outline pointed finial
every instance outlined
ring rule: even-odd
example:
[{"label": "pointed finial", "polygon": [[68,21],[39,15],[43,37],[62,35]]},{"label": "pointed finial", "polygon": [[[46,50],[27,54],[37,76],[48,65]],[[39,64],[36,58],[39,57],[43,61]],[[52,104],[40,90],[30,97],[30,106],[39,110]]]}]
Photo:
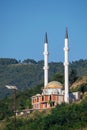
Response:
[{"label": "pointed finial", "polygon": [[48,43],[47,33],[46,31],[45,36],[44,43]]},{"label": "pointed finial", "polygon": [[69,39],[68,38],[68,27],[66,27],[66,31],[65,38]]}]

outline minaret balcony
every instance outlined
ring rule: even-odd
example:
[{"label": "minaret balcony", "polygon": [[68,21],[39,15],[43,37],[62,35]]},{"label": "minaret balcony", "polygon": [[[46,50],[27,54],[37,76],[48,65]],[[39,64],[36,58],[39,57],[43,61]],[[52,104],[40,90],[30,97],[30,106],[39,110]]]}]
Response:
[{"label": "minaret balcony", "polygon": [[65,62],[64,61],[64,66],[68,66],[70,64]]},{"label": "minaret balcony", "polygon": [[46,52],[43,52],[44,55],[48,55],[50,53]]},{"label": "minaret balcony", "polygon": [[65,46],[64,51],[69,51],[69,49],[70,48],[66,47]]},{"label": "minaret balcony", "polygon": [[48,70],[49,68],[49,66],[44,66],[43,68],[44,70]]}]

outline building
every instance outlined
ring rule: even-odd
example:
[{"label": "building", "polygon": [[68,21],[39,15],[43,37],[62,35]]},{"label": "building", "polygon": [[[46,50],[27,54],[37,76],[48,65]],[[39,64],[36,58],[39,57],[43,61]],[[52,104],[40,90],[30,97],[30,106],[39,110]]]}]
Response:
[{"label": "building", "polygon": [[69,50],[68,43],[68,30],[66,27],[66,30],[64,42],[64,87],[60,82],[54,81],[48,82],[48,68],[49,70],[48,61],[48,53],[49,55],[48,48],[48,42],[47,33],[45,33],[44,48],[44,68],[43,66],[44,72],[44,88],[42,92],[42,94],[37,94],[33,96],[32,97],[32,103],[33,109],[45,109],[49,108],[54,107],[58,104],[60,104],[64,102],[67,103],[76,101],[80,99],[80,97],[79,92],[69,93],[69,71],[68,73],[69,69],[69,61],[68,54]]},{"label": "building", "polygon": [[33,109],[43,109],[47,108],[54,107],[58,104],[62,104],[60,103],[64,102],[64,95],[62,91],[63,91],[63,86],[60,82],[54,81],[52,81],[48,83],[46,87],[45,85],[45,89],[44,87],[42,94],[37,94],[34,96],[32,96],[32,103]]}]

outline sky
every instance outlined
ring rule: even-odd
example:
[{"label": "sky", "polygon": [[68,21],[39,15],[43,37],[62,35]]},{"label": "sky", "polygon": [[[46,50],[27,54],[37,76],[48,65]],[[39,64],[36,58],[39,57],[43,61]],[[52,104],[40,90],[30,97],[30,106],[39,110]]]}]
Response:
[{"label": "sky", "polygon": [[69,54],[69,58],[70,62],[75,61],[81,59],[87,59],[87,0],[0,0],[0,58],[15,58],[15,59],[23,61],[25,59],[33,59],[37,61],[42,60],[43,60],[44,40],[45,33],[46,31],[48,36],[49,56],[49,62],[53,61],[54,62],[59,62],[64,60],[64,50],[63,52],[65,33],[66,27],[68,27],[69,42],[69,47],[70,49]]}]

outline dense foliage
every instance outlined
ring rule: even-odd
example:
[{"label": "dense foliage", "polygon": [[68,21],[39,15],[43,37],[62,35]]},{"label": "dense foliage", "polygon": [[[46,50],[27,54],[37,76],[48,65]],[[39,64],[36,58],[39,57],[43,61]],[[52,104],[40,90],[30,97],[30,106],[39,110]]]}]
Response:
[{"label": "dense foliage", "polygon": [[[86,127],[87,127],[87,99],[86,99],[81,102],[82,103],[76,104],[78,103],[70,104],[63,104],[59,105],[55,108],[51,110],[51,113],[44,116],[44,114],[40,112],[35,112],[33,117],[29,117],[29,116],[25,118],[18,118],[17,121],[17,130],[78,130],[82,129],[81,130]],[[8,124],[7,122],[6,128],[3,130],[13,130],[14,124],[12,119],[11,118]]]},{"label": "dense foliage", "polygon": [[78,78],[76,70],[73,70],[73,68],[70,72],[69,77],[69,79],[70,87]]},{"label": "dense foliage", "polygon": [[[5,85],[7,84],[11,85],[15,85],[19,88],[18,89],[16,96],[16,106],[18,111],[20,111],[27,108],[32,108],[31,101],[31,96],[41,92],[43,85],[43,61],[39,61],[37,62],[31,59],[24,60],[23,62],[19,61],[15,59],[0,59],[0,96],[5,98],[1,100],[0,101],[0,130],[13,130],[14,128],[14,120],[13,118],[14,112],[13,91],[5,89]],[[42,112],[40,112],[36,111],[31,114],[27,115],[23,117],[17,117],[17,122],[16,127],[17,125],[17,130],[78,130],[82,129],[86,127],[87,129],[87,98],[83,98],[87,89],[87,83],[83,84],[74,90],[78,90],[82,93],[82,97],[84,100],[78,103],[70,104],[63,104],[59,105],[55,108],[52,109],[50,113],[46,113],[46,110]],[[81,60],[74,62],[70,63],[70,83],[71,85],[76,81],[79,76],[79,78],[83,75],[87,75],[87,60]],[[55,80],[64,83],[63,64],[62,62],[56,63],[53,62],[49,63],[49,81]],[[9,98],[9,93],[11,93],[11,95]]]},{"label": "dense foliage", "polygon": [[[40,85],[38,85],[32,88],[28,89],[24,90],[26,91],[22,91],[18,90],[16,93],[16,108],[18,111],[29,108],[32,108],[31,101],[31,96],[35,95],[37,93],[41,93],[41,87],[44,85],[42,84]],[[14,109],[14,91],[10,94],[13,94],[9,97],[7,97],[1,100],[0,101],[0,120],[2,120],[6,118],[8,118],[13,115],[14,115],[14,111],[13,113]]]},{"label": "dense foliage", "polygon": [[18,61],[16,59],[6,58],[0,58],[0,65],[5,65],[14,64],[18,64]]},{"label": "dense foliage", "polygon": [[[43,66],[44,64],[42,60],[37,62],[35,60],[31,59],[27,59],[23,61],[17,61],[16,59],[6,58],[1,58],[0,61],[0,98],[2,98],[9,94],[12,91],[7,90],[5,87],[5,85],[15,85],[19,88],[17,89],[23,90],[27,88],[34,87],[35,85],[42,84],[43,82]],[[72,85],[73,80],[74,82],[76,78],[83,75],[87,75],[87,60],[80,60],[78,61],[77,61],[70,63],[70,67],[69,68],[71,76],[70,81]],[[58,76],[58,80],[62,82],[60,83],[63,83],[63,79],[64,67],[62,62],[50,62],[49,65],[49,81],[56,80]],[[74,74],[73,72],[72,70],[74,70]],[[76,75],[76,77],[72,77]]]}]

